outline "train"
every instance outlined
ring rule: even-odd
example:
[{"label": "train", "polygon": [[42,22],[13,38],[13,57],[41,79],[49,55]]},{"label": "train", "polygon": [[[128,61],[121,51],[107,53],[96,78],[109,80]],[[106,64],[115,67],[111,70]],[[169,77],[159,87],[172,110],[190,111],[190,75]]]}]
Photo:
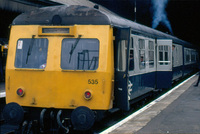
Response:
[{"label": "train", "polygon": [[32,11],[23,13],[15,18],[12,23],[9,41],[6,70],[6,105],[3,111],[3,117],[8,123],[21,125],[21,131],[37,125],[39,133],[44,133],[53,127],[60,130],[67,132],[71,129],[81,131],[90,130],[95,122],[102,119],[105,112],[115,109],[119,109],[123,111],[128,111],[131,104],[147,96],[148,93],[158,90],[170,88],[173,82],[182,78],[196,71],[198,67],[199,57],[198,51],[195,46],[174,36],[151,28],[124,18],[100,6],[89,7],[80,5],[61,5],[39,8]]}]

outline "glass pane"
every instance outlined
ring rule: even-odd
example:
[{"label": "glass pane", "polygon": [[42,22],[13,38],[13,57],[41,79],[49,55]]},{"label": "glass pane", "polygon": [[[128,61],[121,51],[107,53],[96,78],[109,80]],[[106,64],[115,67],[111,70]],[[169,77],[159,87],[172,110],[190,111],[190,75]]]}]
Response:
[{"label": "glass pane", "polygon": [[43,38],[38,39],[36,38],[33,38],[29,39],[19,39],[17,43],[16,53],[15,62],[15,67],[18,68],[29,68],[44,69],[46,66],[47,55],[48,47],[48,40]]},{"label": "glass pane", "polygon": [[149,50],[154,50],[154,45],[152,41],[149,41]]},{"label": "glass pane", "polygon": [[[165,52],[165,61],[170,61],[169,60],[168,55],[168,52]],[[165,62],[165,65],[169,65],[167,64],[169,63]]]},{"label": "glass pane", "polygon": [[141,39],[137,40],[139,41],[139,49],[145,49],[145,40]]},{"label": "glass pane", "polygon": [[121,71],[125,71],[126,69],[126,62],[127,48],[127,40],[122,40],[118,42],[118,70]]},{"label": "glass pane", "polygon": [[145,65],[146,67],[145,62],[145,51],[143,50],[139,50],[140,58],[140,66],[139,64],[140,68],[141,69],[145,69]]},{"label": "glass pane", "polygon": [[132,70],[134,70],[134,50],[130,50],[130,57],[129,68],[130,72]]},{"label": "glass pane", "polygon": [[169,46],[164,46],[164,51],[168,51],[169,50]]},{"label": "glass pane", "polygon": [[154,67],[154,51],[149,51],[149,67],[152,68]]},{"label": "glass pane", "polygon": [[134,42],[133,37],[131,37],[130,47],[130,51],[129,55],[130,53],[129,60],[129,71],[135,70],[134,69]]},{"label": "glass pane", "polygon": [[[159,61],[163,61],[163,52],[159,52]],[[163,65],[163,62],[160,62],[160,65]]]},{"label": "glass pane", "polygon": [[154,67],[154,43],[151,41],[150,40],[148,46],[149,44],[149,67],[152,68]]},{"label": "glass pane", "polygon": [[130,44],[130,48],[134,48],[134,41],[132,36]]},{"label": "glass pane", "polygon": [[159,50],[163,51],[163,46],[159,46]]},{"label": "glass pane", "polygon": [[61,67],[62,69],[71,70],[95,70],[98,68],[99,62],[99,41],[96,39],[90,39],[70,38],[66,38],[68,39],[63,39],[62,43],[61,58]]}]

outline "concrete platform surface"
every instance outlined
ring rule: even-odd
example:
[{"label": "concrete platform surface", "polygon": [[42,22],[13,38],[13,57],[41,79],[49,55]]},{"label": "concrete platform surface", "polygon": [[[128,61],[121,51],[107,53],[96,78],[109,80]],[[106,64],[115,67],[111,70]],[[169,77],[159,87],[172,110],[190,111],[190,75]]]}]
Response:
[{"label": "concrete platform surface", "polygon": [[119,134],[117,133],[124,134],[161,134],[167,133],[186,134],[191,134],[195,133],[196,134],[200,134],[200,85],[199,87],[195,87],[193,86],[196,81],[198,76],[195,76],[175,90],[167,96],[152,106],[150,107],[146,110],[134,117],[127,122],[122,125],[111,132],[108,134]]}]

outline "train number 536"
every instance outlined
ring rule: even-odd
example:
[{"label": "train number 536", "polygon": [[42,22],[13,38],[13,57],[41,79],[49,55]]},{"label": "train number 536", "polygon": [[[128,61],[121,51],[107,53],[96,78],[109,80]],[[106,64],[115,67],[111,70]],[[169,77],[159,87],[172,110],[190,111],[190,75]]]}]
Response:
[{"label": "train number 536", "polygon": [[98,79],[88,79],[88,84],[98,84]]}]

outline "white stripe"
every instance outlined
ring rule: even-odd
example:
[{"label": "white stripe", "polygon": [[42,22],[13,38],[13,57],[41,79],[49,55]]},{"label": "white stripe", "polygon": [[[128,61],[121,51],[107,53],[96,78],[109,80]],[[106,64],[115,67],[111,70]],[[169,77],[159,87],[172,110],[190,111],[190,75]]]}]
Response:
[{"label": "white stripe", "polygon": [[111,132],[120,126],[127,122],[131,119],[133,118],[144,111],[152,106],[163,99],[164,98],[170,94],[175,90],[191,79],[197,74],[194,74],[194,75],[184,81],[169,91],[163,95],[161,96],[157,99],[147,105],[135,112],[119,122],[105,130],[100,133],[101,134],[107,134]]},{"label": "white stripe", "polygon": [[0,98],[2,98],[6,97],[6,93],[5,92],[1,92],[0,94]]}]

